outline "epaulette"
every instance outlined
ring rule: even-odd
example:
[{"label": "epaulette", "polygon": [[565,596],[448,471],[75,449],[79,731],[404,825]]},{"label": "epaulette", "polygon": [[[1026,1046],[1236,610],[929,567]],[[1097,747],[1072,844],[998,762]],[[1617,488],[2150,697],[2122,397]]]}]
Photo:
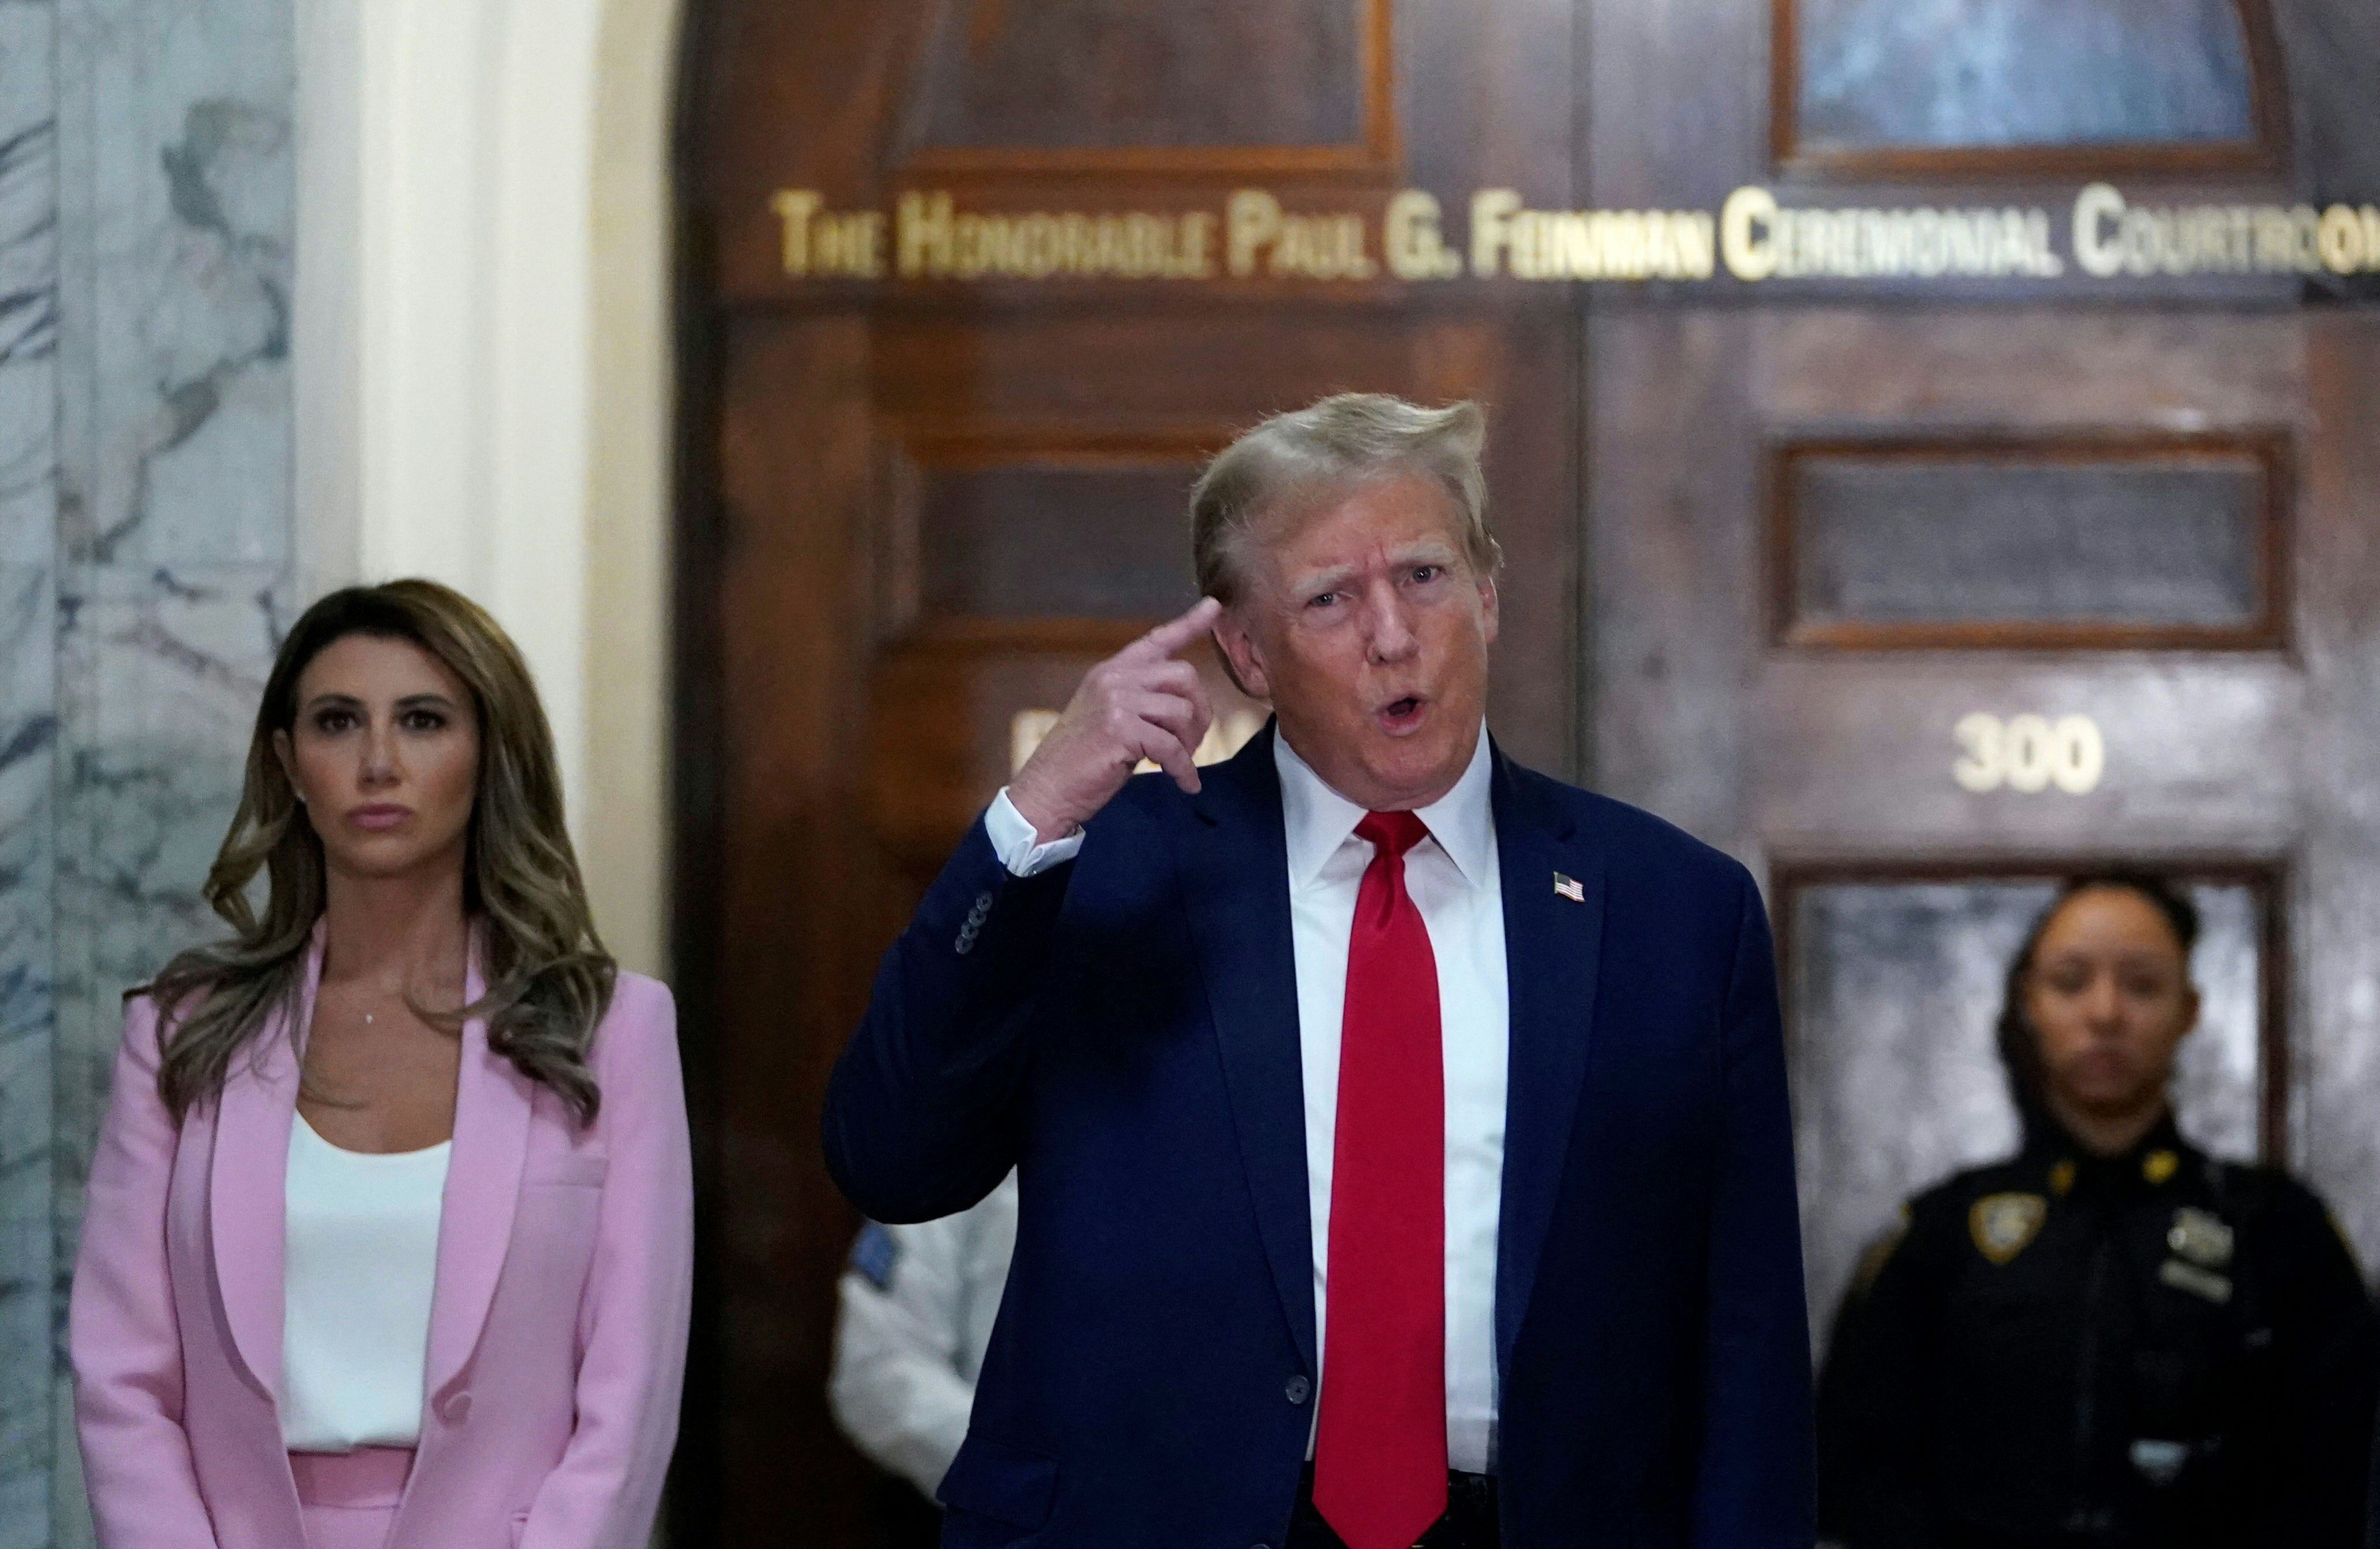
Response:
[{"label": "epaulette", "polygon": [[1852,1277],[1852,1291],[1854,1296],[1864,1296],[1908,1234],[1912,1220],[1912,1207],[1905,1202],[1897,1212],[1894,1221],[1870,1243],[1863,1253]]}]

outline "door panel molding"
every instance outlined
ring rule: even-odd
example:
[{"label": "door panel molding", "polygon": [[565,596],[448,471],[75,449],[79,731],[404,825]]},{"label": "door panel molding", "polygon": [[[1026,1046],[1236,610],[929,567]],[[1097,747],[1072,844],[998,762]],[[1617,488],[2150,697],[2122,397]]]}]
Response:
[{"label": "door panel molding", "polygon": [[1353,141],[1318,144],[1128,145],[1066,147],[920,143],[897,159],[892,171],[905,181],[929,179],[953,187],[1046,179],[1200,180],[1346,175],[1370,179],[1393,175],[1402,160],[1402,142],[1397,112],[1394,0],[1352,0],[1356,7],[1356,85],[1360,94],[1359,130]]},{"label": "door panel molding", "polygon": [[1769,152],[1774,169],[1789,175],[1828,181],[2004,178],[2057,179],[2146,174],[2213,175],[2249,174],[2280,176],[2289,168],[2290,119],[2279,43],[2266,0],[2236,0],[2247,65],[2251,136],[2240,139],[1938,146],[1912,144],[1850,146],[1804,143],[1801,123],[1802,34],[1799,0],[1771,0]]},{"label": "door panel molding", "polygon": [[[2117,649],[2268,651],[2289,646],[2292,439],[2287,429],[2265,428],[2180,434],[2133,429],[2097,431],[1914,430],[1878,434],[1791,436],[1773,441],[1767,451],[1764,550],[1769,641],[1778,647],[1875,650],[2036,650]],[[1873,619],[1805,617],[1802,571],[1814,514],[1803,509],[1805,474],[1825,463],[1942,472],[1997,467],[2013,478],[2032,470],[2200,469],[2212,476],[2252,467],[2260,484],[2249,504],[2249,613],[2237,623],[2069,619]]]}]

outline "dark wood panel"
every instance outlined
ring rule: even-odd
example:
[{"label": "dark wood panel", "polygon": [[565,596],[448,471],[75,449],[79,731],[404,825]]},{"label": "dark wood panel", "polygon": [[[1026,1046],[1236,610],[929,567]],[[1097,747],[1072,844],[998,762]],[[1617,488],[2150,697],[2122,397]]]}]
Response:
[{"label": "dark wood panel", "polygon": [[904,167],[917,173],[1135,172],[1260,175],[1288,171],[1348,170],[1388,163],[1395,153],[1391,0],[1232,0],[1194,7],[1152,6],[1131,0],[1057,0],[1053,3],[974,0],[945,6],[916,78]]},{"label": "dark wood panel", "polygon": [[1789,171],[1840,176],[2027,175],[2276,170],[2285,164],[2289,117],[2275,33],[2265,0],[1773,0],[1770,152]]},{"label": "dark wood panel", "polygon": [[858,1221],[820,1165],[819,1119],[831,1065],[865,1004],[869,965],[915,904],[916,889],[869,838],[864,789],[856,776],[865,746],[866,518],[876,490],[867,328],[858,319],[815,319],[748,327],[728,338],[720,369],[716,556],[706,588],[718,630],[717,843],[695,860],[698,905],[681,924],[706,1021],[685,1031],[710,1074],[703,1106],[707,1296],[698,1313],[711,1355],[696,1378],[711,1411],[688,1417],[714,1451],[687,1466],[681,1532],[685,1542],[759,1544],[783,1541],[791,1509],[804,1537],[826,1543],[864,1543],[872,1470],[833,1428],[824,1405],[838,1272]]},{"label": "dark wood panel", "polygon": [[[1749,817],[1768,842],[1800,853],[1833,846],[1912,853],[2131,849],[2144,853],[2284,851],[2298,823],[2302,771],[2285,755],[2304,704],[2304,684],[2293,663],[2272,654],[2062,653],[1998,659],[1979,653],[1807,653],[1777,656],[1759,673],[1742,732],[1758,773]],[[2087,791],[1967,788],[1956,772],[1972,755],[1958,728],[1979,712],[2010,721],[2021,715],[2089,718],[2100,736],[2105,767]]]},{"label": "dark wood panel", "polygon": [[[942,399],[896,394],[911,412],[888,415],[884,507],[878,526],[878,639],[891,642],[909,635],[922,621],[1091,615],[1156,620],[1189,584],[1186,494],[1206,459],[1230,442],[1236,429],[1224,419],[1147,418],[1133,422],[977,413]],[[966,555],[986,547],[1013,575],[969,574]],[[1044,556],[1074,577],[1062,587],[1029,571]],[[1070,530],[1087,530],[1087,551],[1051,551]],[[972,345],[972,331],[963,331],[945,342]],[[1105,574],[1115,561],[1124,562],[1125,576]]]},{"label": "dark wood panel", "polygon": [[1087,467],[1041,463],[977,470],[924,468],[919,497],[920,614],[928,619],[965,615],[1023,617],[1081,614],[1128,619],[1172,616],[1196,599],[1188,567],[1187,493],[1198,472],[1196,465]]},{"label": "dark wood panel", "polygon": [[[866,781],[871,833],[921,883],[930,878],[978,814],[1013,773],[1018,715],[1062,710],[1087,670],[1142,633],[1147,622],[1048,618],[1027,621],[967,621],[927,627],[882,655],[868,685],[869,755]],[[1233,733],[1232,747],[1269,713],[1268,708],[1237,693],[1210,647],[1200,645],[1184,654],[1198,666],[1223,733]]]},{"label": "dark wood panel", "polygon": [[2288,438],[2273,434],[2045,436],[1995,434],[1787,441],[1771,449],[1768,485],[1768,583],[1772,638],[1784,645],[1883,648],[2277,647],[2285,632],[2289,487]]},{"label": "dark wood panel", "polygon": [[2083,435],[2250,435],[2300,424],[2306,412],[2304,343],[2292,315],[2279,310],[2217,311],[2072,306],[1862,307],[1833,305],[1767,308],[1748,315],[1746,335],[1728,362],[1746,377],[1766,437],[1776,441],[1890,435],[2001,435],[2043,439]]},{"label": "dark wood panel", "polygon": [[[2285,849],[2297,818],[2298,772],[2285,756],[2302,689],[2286,653],[1901,652],[1777,649],[1762,518],[1778,443],[1914,440],[2169,439],[2177,423],[2197,435],[2253,438],[2283,425],[2302,443],[2306,394],[2302,339],[2288,316],[2185,316],[2041,309],[1854,309],[1833,307],[1678,308],[1595,313],[1589,341],[1596,766],[1599,783],[1750,859],[1769,843],[1967,848],[2167,841],[2193,828],[2214,844]],[[2107,779],[2089,795],[1973,794],[1953,781],[1954,726],[1972,712],[2092,715],[2107,735]]]}]

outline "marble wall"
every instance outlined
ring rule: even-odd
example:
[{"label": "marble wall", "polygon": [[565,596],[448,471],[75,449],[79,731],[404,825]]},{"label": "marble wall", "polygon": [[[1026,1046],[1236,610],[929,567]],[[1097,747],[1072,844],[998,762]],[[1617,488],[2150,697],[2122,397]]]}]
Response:
[{"label": "marble wall", "polygon": [[229,815],[254,699],[295,596],[290,487],[289,304],[292,236],[292,13],[285,0],[0,0],[0,1549],[89,1543],[60,1346],[83,1179],[118,1025],[121,991],[152,973],[173,946],[211,930],[197,890]]}]

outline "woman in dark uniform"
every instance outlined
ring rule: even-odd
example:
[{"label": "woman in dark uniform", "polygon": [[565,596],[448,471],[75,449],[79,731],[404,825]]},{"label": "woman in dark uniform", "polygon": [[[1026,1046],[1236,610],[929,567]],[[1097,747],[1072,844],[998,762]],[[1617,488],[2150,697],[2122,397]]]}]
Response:
[{"label": "woman in dark uniform", "polygon": [[2013,1159],[1961,1174],[1913,1200],[1864,1264],[1837,1322],[1819,1392],[1823,1526],[1850,1549],[2043,1549],[2103,1545],[2161,1549],[2353,1549],[2362,1536],[2380,1348],[2380,1329],[2354,1260],[2314,1194],[2279,1171],[2214,1161],[2175,1131],[2168,1093],[2175,1051],[2199,1013],[2188,966],[2199,923],[2189,901],[2155,876],[2114,872],[2070,880],[2035,926],[2009,973],[1998,1041],[2024,1122],[2025,1145]]}]

